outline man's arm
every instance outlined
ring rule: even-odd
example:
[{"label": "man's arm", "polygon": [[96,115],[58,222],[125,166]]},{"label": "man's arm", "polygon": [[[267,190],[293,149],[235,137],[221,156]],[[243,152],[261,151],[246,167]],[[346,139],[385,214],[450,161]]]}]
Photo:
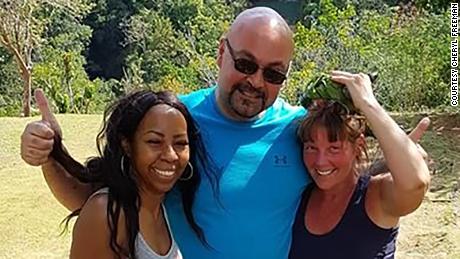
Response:
[{"label": "man's arm", "polygon": [[93,186],[89,184],[84,184],[80,182],[75,178],[68,174],[66,170],[57,162],[54,159],[50,158],[49,161],[41,166],[42,171],[45,179],[49,188],[55,197],[58,201],[60,203],[68,209],[72,211],[81,208],[94,190]]},{"label": "man's arm", "polygon": [[42,166],[42,170],[46,181],[53,194],[60,203],[68,209],[72,211],[82,207],[84,203],[93,191],[93,187],[88,184],[83,184],[68,174],[62,166],[50,157],[54,141],[54,135],[58,134],[62,135],[60,127],[54,115],[49,108],[48,102],[42,91],[38,89],[35,92],[35,97],[40,111],[42,115],[42,120],[29,123],[26,127],[21,137],[21,157],[27,163],[34,166]]}]

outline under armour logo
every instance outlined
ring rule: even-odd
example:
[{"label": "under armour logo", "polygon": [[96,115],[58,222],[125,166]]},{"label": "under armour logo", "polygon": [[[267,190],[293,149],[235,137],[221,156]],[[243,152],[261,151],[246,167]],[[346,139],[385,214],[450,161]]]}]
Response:
[{"label": "under armour logo", "polygon": [[280,166],[286,165],[288,164],[287,161],[287,156],[285,155],[275,155],[274,157],[274,161],[275,165]]}]

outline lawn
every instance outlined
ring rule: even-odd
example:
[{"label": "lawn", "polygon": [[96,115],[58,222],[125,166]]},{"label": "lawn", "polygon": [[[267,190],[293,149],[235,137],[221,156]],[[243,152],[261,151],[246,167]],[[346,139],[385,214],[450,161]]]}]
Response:
[{"label": "lawn", "polygon": [[[0,167],[0,181],[4,184],[0,190],[0,258],[67,258],[71,239],[70,230],[61,235],[62,228],[59,223],[67,216],[68,212],[64,207],[58,204],[47,187],[40,169],[26,165],[21,159],[19,153],[20,134],[27,123],[38,118],[25,119],[21,118],[0,118]],[[75,115],[57,116],[64,130],[65,141],[73,155],[80,159],[95,154],[95,137],[100,125],[101,116]]]},{"label": "lawn", "polygon": [[[70,244],[71,232],[68,230],[61,235],[62,228],[59,224],[69,212],[58,204],[48,189],[39,168],[28,166],[21,159],[19,153],[20,134],[27,123],[38,118],[34,118],[0,118],[0,178],[3,185],[0,191],[0,258],[67,258]],[[402,219],[398,248],[398,258],[419,259],[417,258],[456,259],[460,258],[460,202],[459,197],[460,177],[460,115],[433,115],[433,125],[422,141],[423,145],[433,157],[435,170],[430,189],[421,207],[414,213]],[[64,133],[65,144],[73,155],[82,161],[87,157],[95,154],[95,137],[100,125],[101,116],[96,115],[58,115],[58,119],[61,123]],[[398,121],[407,128],[414,125],[419,115],[398,116]]]}]

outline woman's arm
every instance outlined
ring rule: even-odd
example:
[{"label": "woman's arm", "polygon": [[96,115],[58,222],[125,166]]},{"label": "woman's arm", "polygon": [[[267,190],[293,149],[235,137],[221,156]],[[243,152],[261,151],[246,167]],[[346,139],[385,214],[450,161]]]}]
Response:
[{"label": "woman's arm", "polygon": [[[384,110],[380,107],[371,108],[366,117],[374,132],[378,140],[387,164],[390,174],[377,178],[380,180],[375,183],[378,185],[380,202],[383,212],[389,216],[398,217],[409,214],[419,207],[427,190],[430,179],[429,170],[424,160],[415,143],[404,133]],[[430,120],[423,122],[428,124]]]},{"label": "woman's arm", "polygon": [[365,116],[374,133],[377,138],[391,174],[386,177],[381,177],[378,182],[379,186],[379,197],[382,210],[387,216],[399,217],[405,215],[414,211],[421,203],[430,181],[430,177],[428,168],[422,156],[417,149],[416,144],[412,141],[386,112],[378,102],[373,94],[370,81],[367,75],[361,74],[352,74],[344,72],[334,72],[332,78],[337,81],[346,85],[349,91],[355,105]]},{"label": "woman's arm", "polygon": [[[417,125],[408,136],[415,144],[416,142],[418,152],[421,154],[428,167],[430,164],[427,152],[425,151],[423,147],[418,144],[418,143],[425,133],[428,128],[430,121],[428,117],[424,117],[419,121]],[[367,169],[368,174],[372,176],[390,172],[387,165],[384,156],[372,162]]]}]

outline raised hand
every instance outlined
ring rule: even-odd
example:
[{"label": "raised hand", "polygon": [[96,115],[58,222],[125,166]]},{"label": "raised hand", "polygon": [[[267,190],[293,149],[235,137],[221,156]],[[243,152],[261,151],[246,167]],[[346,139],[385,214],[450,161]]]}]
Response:
[{"label": "raised hand", "polygon": [[348,90],[353,101],[354,106],[359,110],[363,110],[368,104],[378,104],[378,103],[373,93],[370,77],[364,73],[354,74],[348,72],[340,71],[332,71],[331,75],[331,79],[337,82],[346,86]]},{"label": "raised hand", "polygon": [[430,120],[428,117],[424,117],[411,132],[408,136],[416,145],[418,151],[424,159],[428,166],[429,164],[429,158],[427,153],[419,143],[420,140],[423,136],[428,128],[430,124]]},{"label": "raised hand", "polygon": [[41,89],[37,89],[34,94],[40,112],[42,116],[42,120],[32,122],[26,125],[25,129],[21,136],[21,156],[24,161],[30,165],[37,166],[45,164],[48,160],[53,147],[55,134],[62,135],[60,127],[54,115],[51,111],[49,107],[48,101]]}]

